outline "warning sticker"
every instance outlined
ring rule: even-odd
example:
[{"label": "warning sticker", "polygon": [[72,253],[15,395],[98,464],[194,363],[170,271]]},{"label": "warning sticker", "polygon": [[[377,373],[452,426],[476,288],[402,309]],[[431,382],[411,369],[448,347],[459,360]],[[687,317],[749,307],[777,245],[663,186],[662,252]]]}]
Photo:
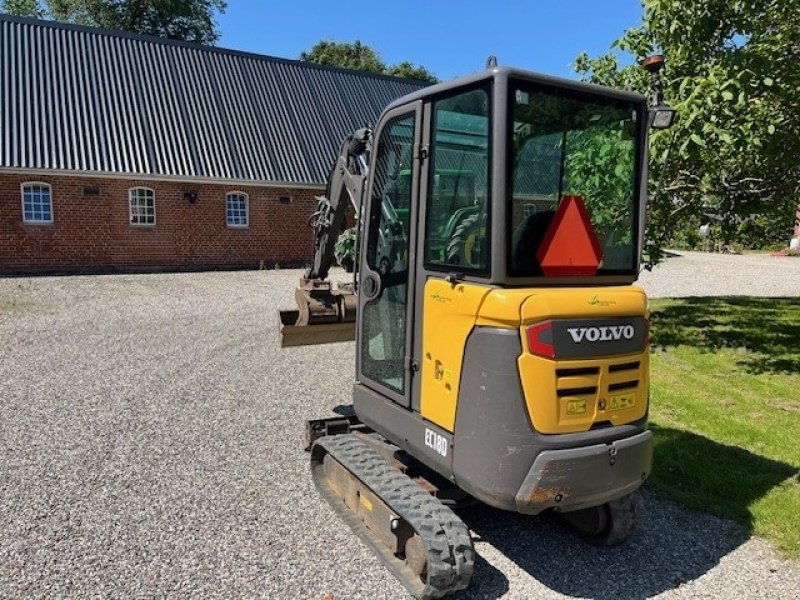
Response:
[{"label": "warning sticker", "polygon": [[627,409],[635,406],[636,403],[634,391],[629,393],[619,394],[610,396],[609,408],[613,411]]}]

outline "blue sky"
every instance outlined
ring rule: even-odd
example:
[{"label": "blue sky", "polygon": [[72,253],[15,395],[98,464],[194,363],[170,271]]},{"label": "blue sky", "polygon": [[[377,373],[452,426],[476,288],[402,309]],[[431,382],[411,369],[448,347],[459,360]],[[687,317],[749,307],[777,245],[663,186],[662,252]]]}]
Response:
[{"label": "blue sky", "polygon": [[320,39],[350,42],[359,39],[377,49],[388,65],[406,60],[424,65],[442,80],[482,69],[489,54],[497,55],[500,63],[559,76],[575,77],[570,65],[578,53],[584,50],[594,55],[604,52],[625,29],[638,24],[641,16],[641,0],[545,0],[477,2],[470,0],[457,2],[408,0],[397,2],[347,2],[298,0],[281,2],[249,0],[228,0],[228,11],[218,19],[222,36],[218,44],[222,47],[296,59],[301,51],[310,49]]}]

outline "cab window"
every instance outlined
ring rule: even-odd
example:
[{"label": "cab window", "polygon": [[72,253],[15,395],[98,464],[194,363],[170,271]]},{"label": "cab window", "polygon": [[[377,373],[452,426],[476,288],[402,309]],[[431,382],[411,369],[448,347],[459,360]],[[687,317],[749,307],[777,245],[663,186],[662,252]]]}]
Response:
[{"label": "cab window", "polygon": [[477,89],[435,101],[433,108],[433,130],[427,194],[425,237],[425,266],[430,269],[454,270],[478,274],[487,274],[489,270],[489,217],[490,193],[489,166],[490,95],[487,89]]},{"label": "cab window", "polygon": [[638,230],[637,143],[643,118],[637,105],[620,100],[520,82],[512,88],[511,156],[510,173],[512,185],[509,210],[511,231],[509,252],[511,276],[542,276],[537,254],[560,202],[567,196],[577,196],[586,208],[602,252],[598,274],[626,273],[634,270]]}]

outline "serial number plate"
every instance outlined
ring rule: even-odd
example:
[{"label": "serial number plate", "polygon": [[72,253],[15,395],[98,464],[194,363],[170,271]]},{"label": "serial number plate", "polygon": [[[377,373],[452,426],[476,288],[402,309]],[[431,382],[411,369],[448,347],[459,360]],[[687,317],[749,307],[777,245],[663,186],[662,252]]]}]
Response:
[{"label": "serial number plate", "polygon": [[623,410],[635,406],[636,402],[635,392],[633,393],[619,394],[610,396],[609,407],[611,411]]}]

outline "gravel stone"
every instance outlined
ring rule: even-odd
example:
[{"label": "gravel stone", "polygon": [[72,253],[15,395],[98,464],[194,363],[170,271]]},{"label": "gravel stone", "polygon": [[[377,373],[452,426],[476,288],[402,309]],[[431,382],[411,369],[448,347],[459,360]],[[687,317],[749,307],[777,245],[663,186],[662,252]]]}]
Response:
[{"label": "gravel stone", "polygon": [[800,296],[800,258],[774,256],[761,254],[731,255],[681,251],[672,253],[651,271],[642,271],[638,283],[652,297],[727,296],[749,296],[772,297]]},{"label": "gravel stone", "polygon": [[[406,597],[403,589],[319,497],[310,479],[307,454],[302,451],[304,419],[326,416],[349,404],[354,367],[353,343],[279,349],[277,309],[291,307],[299,270],[0,279],[0,597],[229,597],[371,599]],[[474,533],[479,556],[472,586],[461,598],[646,598],[799,598],[800,567],[778,558],[766,542],[749,538],[739,526],[647,494],[648,520],[644,530],[620,548],[597,549],[579,541],[552,518],[531,518],[476,506],[462,515]],[[762,257],[686,256],[670,259],[643,277],[643,285],[655,295],[752,293],[798,295],[800,261]]]}]

